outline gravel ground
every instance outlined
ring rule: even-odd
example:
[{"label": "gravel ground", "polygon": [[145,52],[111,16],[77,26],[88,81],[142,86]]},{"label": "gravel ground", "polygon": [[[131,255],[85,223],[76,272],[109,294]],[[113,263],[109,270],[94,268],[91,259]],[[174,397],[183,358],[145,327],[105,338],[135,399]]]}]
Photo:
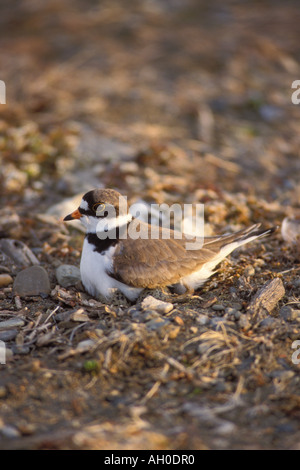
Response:
[{"label": "gravel ground", "polygon": [[[226,2],[215,0],[208,3],[194,0],[132,1],[129,6],[119,1],[13,1],[0,7],[2,80],[6,83],[6,105],[0,104],[1,193],[0,224],[0,339],[6,346],[6,364],[0,364],[0,449],[300,449],[299,357],[296,341],[300,341],[300,210],[299,107],[291,102],[293,80],[300,79],[299,10],[297,1]],[[83,192],[99,186],[115,188],[128,196],[130,202],[205,203],[206,234],[228,233],[260,222],[265,227],[279,225],[276,234],[240,249],[223,262],[217,273],[193,296],[176,296],[167,289],[145,292],[133,305],[120,296],[108,304],[86,294],[79,282],[78,271],[83,235],[79,226],[67,226],[60,219],[74,209]]]}]

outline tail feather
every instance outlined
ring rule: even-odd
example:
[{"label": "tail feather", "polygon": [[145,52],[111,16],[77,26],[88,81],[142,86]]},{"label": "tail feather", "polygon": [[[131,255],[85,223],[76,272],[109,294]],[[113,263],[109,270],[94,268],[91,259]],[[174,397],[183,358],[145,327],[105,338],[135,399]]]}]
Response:
[{"label": "tail feather", "polygon": [[264,237],[270,235],[276,231],[278,227],[276,226],[272,227],[268,229],[263,229],[257,230],[257,229],[260,225],[261,224],[256,224],[258,225],[252,226],[251,230],[246,233],[239,238],[238,238],[234,240],[238,242],[242,242],[241,244],[247,243],[255,239]]},{"label": "tail feather", "polygon": [[279,227],[275,226],[268,229],[258,229],[262,224],[255,224],[250,227],[246,229],[241,230],[232,234],[226,235],[219,237],[213,237],[205,239],[205,246],[209,245],[213,246],[214,245],[220,249],[233,243],[237,246],[240,246],[253,240],[257,238],[262,238],[262,237],[270,235],[275,232]]},{"label": "tail feather", "polygon": [[210,276],[216,272],[216,268],[233,250],[255,239],[269,235],[275,231],[278,227],[273,227],[269,229],[259,229],[260,224],[257,224],[244,230],[242,230],[230,235],[226,235],[222,237],[213,237],[206,239],[204,244],[203,249],[199,250],[199,258],[203,262],[199,263],[199,270],[196,271],[182,278],[180,282],[180,287],[184,286],[188,289],[196,289],[203,285]]}]

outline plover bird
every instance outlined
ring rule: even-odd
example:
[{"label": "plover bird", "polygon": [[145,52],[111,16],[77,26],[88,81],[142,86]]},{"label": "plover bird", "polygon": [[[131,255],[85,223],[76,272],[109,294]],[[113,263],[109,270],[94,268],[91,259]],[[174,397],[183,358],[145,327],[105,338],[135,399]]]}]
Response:
[{"label": "plover bird", "polygon": [[194,249],[186,249],[188,239],[184,235],[170,229],[158,227],[158,237],[151,239],[152,226],[133,217],[127,210],[127,202],[117,191],[110,189],[96,189],[86,193],[83,197],[79,207],[73,212],[65,217],[64,221],[80,219],[86,229],[82,252],[80,267],[82,283],[87,292],[94,297],[101,295],[108,299],[119,289],[130,301],[135,301],[144,288],[152,289],[168,286],[174,288],[174,292],[181,293],[186,292],[191,293],[204,284],[207,279],[214,273],[217,265],[235,249],[258,238],[274,233],[276,226],[266,230],[260,230],[258,224],[232,234],[215,237],[204,238],[200,248]]}]

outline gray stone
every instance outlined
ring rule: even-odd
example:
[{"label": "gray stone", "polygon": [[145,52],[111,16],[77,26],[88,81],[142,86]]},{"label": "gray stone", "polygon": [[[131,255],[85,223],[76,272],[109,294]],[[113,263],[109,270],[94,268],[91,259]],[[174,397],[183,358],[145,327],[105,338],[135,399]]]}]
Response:
[{"label": "gray stone", "polygon": [[3,436],[3,437],[11,439],[12,438],[16,438],[20,436],[20,432],[14,427],[9,425],[3,425],[0,429],[0,431]]},{"label": "gray stone", "polygon": [[77,344],[76,348],[76,352],[81,353],[88,351],[95,347],[96,343],[94,340],[90,339],[85,339],[87,340],[83,340]]},{"label": "gray stone", "polygon": [[19,295],[20,297],[42,295],[40,296],[45,296],[49,294],[51,289],[48,274],[44,268],[40,266],[31,266],[19,272],[16,277],[14,284],[14,291],[15,295]]},{"label": "gray stone", "polygon": [[261,321],[260,326],[265,328],[270,331],[274,329],[277,325],[277,320],[275,318],[271,317],[267,317]]},{"label": "gray stone", "polygon": [[146,324],[146,328],[151,331],[156,332],[160,337],[164,337],[167,334],[170,339],[172,339],[176,338],[181,328],[177,325],[172,324],[169,320],[161,318],[157,317],[159,318],[154,318],[147,322]]},{"label": "gray stone", "polygon": [[233,314],[235,320],[239,320],[242,314],[240,311],[236,310],[235,310]]},{"label": "gray stone", "polygon": [[68,287],[73,285],[77,283],[77,282],[81,280],[80,272],[79,268],[73,265],[69,265],[65,264],[60,266],[56,269],[56,277],[58,282],[60,286],[64,287]]},{"label": "gray stone", "polygon": [[241,304],[237,302],[233,302],[231,305],[231,307],[237,310],[242,310],[243,307],[242,304]]},{"label": "gray stone", "polygon": [[170,325],[170,321],[166,319],[161,318],[157,317],[159,318],[154,318],[147,322],[146,325],[147,329],[151,330],[152,331],[158,331],[164,329],[168,326]]},{"label": "gray stone", "polygon": [[213,310],[216,311],[221,311],[225,310],[225,306],[221,304],[214,304],[212,307]]},{"label": "gray stone", "polygon": [[24,325],[24,321],[20,318],[18,317],[16,318],[12,318],[8,320],[1,321],[0,324],[0,331],[9,330],[13,329],[14,328],[19,327]]},{"label": "gray stone", "polygon": [[[18,330],[14,329],[9,329],[0,332],[0,340],[6,342],[13,340],[17,335],[18,334]],[[15,324],[14,326],[16,326]]]},{"label": "gray stone", "polygon": [[31,349],[27,346],[16,345],[12,346],[12,350],[13,354],[21,355],[25,355],[29,354],[30,350]]},{"label": "gray stone", "polygon": [[287,306],[282,307],[280,310],[280,316],[283,320],[291,322],[296,320],[299,318],[300,320],[300,310],[296,309],[294,309],[290,306],[287,305]]}]

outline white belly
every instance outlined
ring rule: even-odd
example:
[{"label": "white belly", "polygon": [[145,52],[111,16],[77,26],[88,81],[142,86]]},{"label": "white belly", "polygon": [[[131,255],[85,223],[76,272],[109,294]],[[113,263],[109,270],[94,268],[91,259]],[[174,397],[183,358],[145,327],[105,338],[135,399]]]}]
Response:
[{"label": "white belly", "polygon": [[108,276],[107,272],[111,272],[112,268],[112,255],[115,249],[114,247],[111,247],[103,254],[94,251],[94,247],[85,239],[84,241],[80,266],[81,278],[83,285],[89,294],[96,297],[100,294],[107,298],[114,293],[114,279]]},{"label": "white belly", "polygon": [[112,246],[105,252],[101,253],[94,251],[94,246],[92,245],[85,239],[84,241],[80,266],[80,270],[82,283],[88,293],[94,297],[98,297],[99,294],[106,298],[111,297],[118,289],[130,300],[135,300],[143,289],[130,287],[116,280],[107,274],[113,272],[113,257],[116,247]]}]

